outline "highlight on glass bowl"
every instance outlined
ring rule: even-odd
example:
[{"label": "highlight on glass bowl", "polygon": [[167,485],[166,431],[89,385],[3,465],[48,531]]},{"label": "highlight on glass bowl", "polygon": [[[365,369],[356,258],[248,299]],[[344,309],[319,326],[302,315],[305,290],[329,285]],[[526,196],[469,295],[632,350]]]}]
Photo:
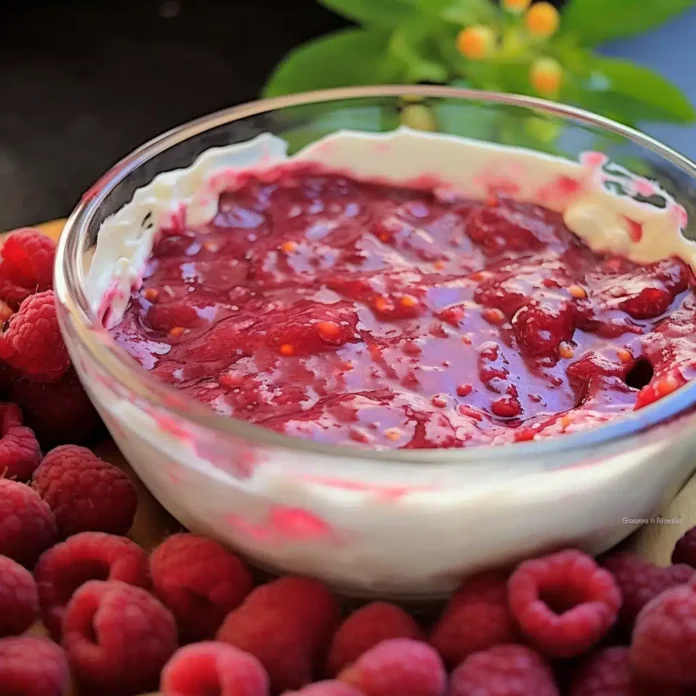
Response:
[{"label": "highlight on glass bowl", "polygon": [[215,114],[163,135],[120,162],[87,193],[69,221],[59,247],[56,283],[60,322],[77,371],[120,449],[158,500],[189,529],[219,538],[269,570],[313,575],[348,593],[428,597],[452,591],[467,574],[565,545],[600,554],[634,530],[622,520],[646,518],[676,493],[693,471],[696,334],[696,243],[689,239],[686,200],[696,181],[694,164],[644,135],[588,113],[530,98],[438,87],[370,87],[327,91],[261,101]]}]

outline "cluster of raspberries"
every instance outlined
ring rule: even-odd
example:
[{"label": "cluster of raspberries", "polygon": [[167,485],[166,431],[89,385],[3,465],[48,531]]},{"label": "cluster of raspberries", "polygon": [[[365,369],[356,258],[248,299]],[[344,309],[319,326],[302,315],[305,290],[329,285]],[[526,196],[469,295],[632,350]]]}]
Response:
[{"label": "cluster of raspberries", "polygon": [[[599,562],[574,548],[522,562],[511,572],[485,572],[466,580],[434,622],[419,621],[396,604],[376,601],[345,615],[332,591],[316,580],[291,576],[255,585],[246,563],[213,540],[187,533],[173,534],[149,554],[126,536],[133,524],[137,505],[137,489],[127,475],[86,448],[63,442],[84,437],[87,405],[59,333],[51,288],[52,243],[29,229],[12,234],[0,251],[0,313],[6,325],[0,339],[3,384],[13,402],[0,404],[0,610],[0,696],[134,696],[159,689],[164,696],[470,696],[694,696],[696,692],[696,527],[685,534],[675,547],[671,565],[662,569],[630,553],[613,553]],[[31,629],[39,618],[51,639],[40,637]],[[22,409],[32,419],[41,437],[23,423]]]},{"label": "cluster of raspberries", "polygon": [[0,399],[16,404],[23,414],[25,423],[34,433],[22,427],[22,417],[16,409],[12,416],[0,419],[0,468],[6,476],[26,480],[35,464],[39,443],[46,448],[67,443],[86,443],[100,431],[100,421],[77,377],[59,329],[52,285],[56,249],[53,240],[40,232],[27,228],[14,231],[6,237],[0,248],[0,320],[2,327],[0,334]]},{"label": "cluster of raspberries", "polygon": [[[211,539],[187,533],[174,533],[149,554],[125,535],[134,519],[137,498],[134,485],[124,473],[81,446],[63,445],[45,455],[29,483],[0,479],[0,693],[15,696],[65,696],[69,693],[105,696],[134,696],[159,689],[164,696],[270,696],[280,694],[319,696],[684,696],[696,695],[696,527],[675,546],[672,565],[661,569],[630,553],[613,553],[600,562],[573,548],[523,562],[511,572],[485,572],[466,580],[434,622],[424,623],[393,603],[376,601],[345,615],[332,591],[318,581],[293,575],[254,586],[251,572],[241,559]],[[24,634],[39,618],[53,640]]]}]

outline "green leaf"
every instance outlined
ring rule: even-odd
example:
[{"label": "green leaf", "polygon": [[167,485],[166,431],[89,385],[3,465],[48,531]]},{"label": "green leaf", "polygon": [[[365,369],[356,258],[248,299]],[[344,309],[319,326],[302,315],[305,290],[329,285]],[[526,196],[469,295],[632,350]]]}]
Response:
[{"label": "green leaf", "polygon": [[696,0],[570,0],[563,12],[562,25],[563,32],[574,34],[584,45],[594,45],[613,39],[643,33],[663,23],[694,5]]},{"label": "green leaf", "polygon": [[449,76],[448,70],[437,58],[436,52],[431,49],[429,37],[424,35],[420,26],[409,24],[398,28],[393,32],[389,45],[389,49],[394,57],[404,65],[405,82],[424,82],[441,83],[446,82]]},{"label": "green leaf", "polygon": [[319,2],[329,9],[357,23],[388,28],[392,28],[400,23],[417,9],[418,0],[319,0]]},{"label": "green leaf", "polygon": [[263,93],[267,97],[325,88],[358,85],[371,85],[402,81],[402,68],[394,58],[390,58],[387,48],[390,34],[380,30],[344,29],[311,41],[291,51],[276,68],[264,88]]},{"label": "green leaf", "polygon": [[[462,26],[467,26],[472,24],[489,23],[494,20],[496,16],[496,12],[494,4],[488,0],[450,0],[447,2],[441,2],[442,7],[440,8],[439,13],[442,18]],[[425,2],[432,2],[432,0],[422,0]]]},{"label": "green leaf", "polygon": [[636,100],[648,106],[653,107],[662,114],[660,120],[678,123],[692,123],[696,117],[696,111],[684,93],[674,84],[659,74],[648,68],[626,60],[603,58],[596,58],[592,64],[592,81],[599,82],[606,81],[605,90]]}]

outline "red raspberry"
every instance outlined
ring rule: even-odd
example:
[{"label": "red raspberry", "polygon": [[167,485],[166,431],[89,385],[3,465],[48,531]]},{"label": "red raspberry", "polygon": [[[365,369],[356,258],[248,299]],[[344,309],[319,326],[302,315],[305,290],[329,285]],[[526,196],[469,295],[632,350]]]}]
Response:
[{"label": "red raspberry", "polygon": [[26,481],[30,478],[33,472],[39,464],[41,457],[40,447],[35,435],[29,428],[22,425],[22,415],[20,409],[13,403],[0,404],[0,477]]},{"label": "red raspberry", "polygon": [[67,694],[69,679],[68,665],[63,650],[56,644],[48,640],[31,637],[15,637],[0,640],[0,692],[5,696],[63,696]]},{"label": "red raspberry", "polygon": [[495,646],[487,650],[470,655],[452,674],[448,696],[559,696],[559,692],[554,682],[552,672],[537,653],[524,646],[511,644]]},{"label": "red raspberry", "polygon": [[642,679],[636,678],[632,671],[630,664],[630,649],[625,646],[617,646],[601,650],[591,655],[583,662],[573,678],[569,689],[568,696],[653,696],[657,693],[661,696],[682,696],[682,690],[678,687],[674,689],[662,684],[648,684]]},{"label": "red raspberry", "polygon": [[353,663],[363,654],[384,640],[398,638],[408,638],[416,640],[421,638],[421,632],[414,619],[402,609],[392,604],[384,602],[374,602],[363,607],[347,618],[333,637],[327,662],[329,674],[336,675],[345,667]]},{"label": "red raspberry", "polygon": [[63,538],[85,531],[98,531],[125,536],[132,525],[137,506],[137,490],[130,478],[120,469],[100,459],[88,449],[73,445],[64,445],[53,450],[46,455],[33,477],[33,486],[53,511],[57,521],[59,536]]},{"label": "red raspberry", "polygon": [[397,693],[401,696],[441,696],[444,692],[447,682],[447,677],[443,663],[436,651],[425,643],[408,639],[391,639],[383,642],[366,652],[352,665],[343,670],[338,679],[353,686],[368,696],[392,696]]},{"label": "red raspberry", "polygon": [[364,696],[363,692],[360,691],[346,683],[333,680],[326,680],[313,683],[298,691],[286,692],[283,696]]},{"label": "red raspberry", "polygon": [[38,616],[38,597],[37,586],[30,572],[11,559],[0,555],[0,636],[18,635],[24,632],[34,623]]},{"label": "red raspberry", "polygon": [[602,564],[613,576],[621,592],[623,600],[620,612],[620,619],[623,626],[628,629],[632,628],[635,618],[643,607],[650,601],[669,588],[686,583],[690,578],[696,574],[692,567],[684,565],[674,565],[664,568],[658,567],[646,560],[629,552],[616,552],[607,557]]},{"label": "red raspberry", "polygon": [[487,572],[475,576],[466,581],[451,599],[431,635],[430,643],[439,653],[448,667],[453,668],[459,664],[470,654],[484,650],[499,644],[514,642],[517,632],[508,604],[507,591],[507,576],[501,573]]},{"label": "red raspberry", "polygon": [[278,692],[300,688],[311,681],[313,668],[320,654],[324,649],[339,620],[338,606],[334,597],[324,585],[314,580],[296,577],[286,577],[258,587],[251,592],[239,608],[229,614],[217,634],[218,640],[231,644],[257,657],[268,672],[272,690]]},{"label": "red raspberry", "polygon": [[572,657],[585,652],[602,638],[615,622],[621,603],[621,594],[611,573],[597,566],[593,558],[577,550],[571,549],[521,563],[513,573],[508,583],[508,596],[512,613],[525,635],[545,653],[554,657]]},{"label": "red raspberry", "polygon": [[26,422],[33,430],[45,449],[67,443],[78,444],[92,440],[98,435],[102,425],[100,418],[72,367],[60,381],[50,384],[38,383],[23,379],[12,380],[9,386],[9,399],[21,407]]},{"label": "red raspberry", "polygon": [[58,323],[54,295],[52,289],[30,297],[22,303],[18,312],[10,318],[7,329],[0,337],[0,357],[24,376],[36,382],[56,382],[62,378],[71,365],[69,356],[62,337]]},{"label": "red raspberry", "polygon": [[63,643],[75,680],[86,690],[93,690],[102,695],[134,696],[139,693],[157,689],[160,672],[177,648],[177,631],[173,616],[161,603],[144,589],[116,581],[105,582],[89,581],[77,590],[70,601],[63,619]]},{"label": "red raspberry", "polygon": [[4,555],[31,569],[43,551],[55,543],[57,535],[55,515],[34,490],[24,484],[0,478],[0,555]]},{"label": "red raspberry", "polygon": [[7,236],[0,250],[1,261],[0,266],[0,299],[15,308],[31,294],[51,289],[52,285],[56,246],[52,239],[38,231],[30,228],[25,228],[14,231]]},{"label": "red raspberry", "polygon": [[147,556],[143,549],[129,539],[96,532],[87,532],[73,536],[50,549],[41,556],[34,572],[38,587],[43,622],[54,638],[59,640],[63,615],[73,593],[88,580],[101,580],[118,581],[140,587],[149,587]]},{"label": "red raspberry", "polygon": [[682,536],[676,543],[672,556],[672,563],[677,564],[686,564],[696,569],[696,527],[693,527]]},{"label": "red raspberry", "polygon": [[630,650],[631,666],[638,676],[675,685],[696,687],[696,585],[682,585],[665,591],[646,605],[638,615],[632,636],[632,642]]},{"label": "red raspberry", "polygon": [[181,633],[195,640],[212,638],[229,612],[238,607],[252,589],[252,578],[245,564],[235,555],[212,540],[190,534],[177,534],[170,537],[153,552],[150,561],[151,574],[157,595],[175,616]]},{"label": "red raspberry", "polygon": [[204,694],[215,694],[219,696],[267,696],[269,688],[267,675],[262,665],[255,657],[232,646],[218,642],[201,642],[184,647],[178,650],[163,669],[159,688],[165,696],[200,696]]}]

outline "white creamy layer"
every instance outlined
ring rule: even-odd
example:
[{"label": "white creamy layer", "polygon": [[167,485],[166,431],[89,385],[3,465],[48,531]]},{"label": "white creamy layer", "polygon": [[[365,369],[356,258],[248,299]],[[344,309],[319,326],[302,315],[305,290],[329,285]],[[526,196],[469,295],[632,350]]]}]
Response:
[{"label": "white creamy layer", "polygon": [[247,142],[205,151],[190,168],[163,173],[135,193],[132,200],[103,223],[86,281],[86,291],[93,312],[110,328],[120,322],[132,291],[140,286],[143,268],[150,255],[157,230],[180,219],[190,226],[207,224],[216,216],[219,194],[235,188],[240,172],[265,169],[290,161],[311,161],[360,179],[383,179],[395,185],[435,185],[437,195],[481,199],[500,193],[516,200],[538,204],[563,213],[566,225],[594,250],[619,254],[639,263],[650,263],[672,256],[680,257],[696,271],[696,243],[685,239],[682,233],[687,223],[686,211],[655,182],[633,174],[609,161],[603,153],[584,153],[577,162],[525,149],[498,145],[451,135],[427,133],[403,127],[390,133],[376,134],[341,130],[312,144],[288,158],[286,142],[267,133]]}]

